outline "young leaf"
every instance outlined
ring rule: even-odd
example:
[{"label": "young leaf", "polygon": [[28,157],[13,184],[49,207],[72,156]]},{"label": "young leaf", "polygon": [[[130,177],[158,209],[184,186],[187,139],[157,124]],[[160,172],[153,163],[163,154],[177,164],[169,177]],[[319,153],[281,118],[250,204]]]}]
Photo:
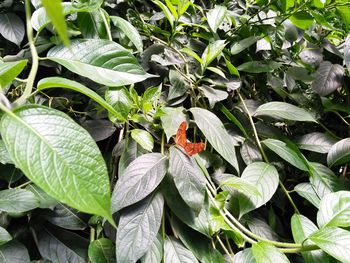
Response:
[{"label": "young leaf", "polygon": [[226,16],[227,10],[226,6],[216,5],[215,5],[214,9],[209,10],[207,13],[207,20],[210,28],[215,34],[217,30],[222,23]]},{"label": "young leaf", "polygon": [[101,238],[91,242],[88,249],[88,255],[91,263],[116,263],[115,250],[115,246],[111,240],[106,238]]},{"label": "young leaf", "polygon": [[20,61],[10,62],[1,62],[0,60],[0,90],[5,87],[9,84],[20,74],[27,64],[27,60],[18,60]]},{"label": "young leaf", "polygon": [[130,163],[122,175],[121,174],[117,182],[112,195],[112,213],[137,202],[141,200],[151,193],[159,184],[162,180],[166,173],[167,167],[167,163],[166,158],[159,153],[150,153],[142,155]]},{"label": "young leaf", "polygon": [[313,21],[313,17],[308,13],[305,11],[300,11],[295,13],[289,17],[290,21],[296,26],[304,30],[308,29],[308,27],[312,25]]},{"label": "young leaf", "polygon": [[30,262],[30,259],[27,248],[22,244],[17,241],[12,240],[14,241],[7,242],[7,243],[0,246],[0,260],[1,262],[22,263],[26,263]]},{"label": "young leaf", "polygon": [[156,192],[141,202],[123,211],[120,218],[116,240],[116,250],[117,262],[136,262],[140,257],[144,255],[151,246],[157,235],[162,219],[164,200],[162,194]]},{"label": "young leaf", "polygon": [[277,189],[278,185],[279,177],[277,170],[274,166],[266,163],[260,162],[256,162],[251,164],[246,167],[242,174],[241,179],[251,184],[255,185],[260,194],[258,195],[252,195],[248,193],[239,193],[238,197],[240,209],[240,217],[249,212],[261,206],[270,200],[273,195]]},{"label": "young leaf", "polygon": [[350,191],[340,191],[335,193],[331,193],[327,195],[321,200],[318,213],[317,214],[317,222],[319,227],[325,227],[331,226],[338,227],[338,226],[342,227],[346,227],[350,226]]},{"label": "young leaf", "polygon": [[96,82],[104,85],[113,87],[127,85],[142,81],[155,75],[147,74],[138,63],[136,58],[127,50],[118,44],[112,41],[96,39],[84,39],[82,40],[73,40],[70,47],[56,46],[49,50],[47,55],[49,59],[58,63],[75,73],[91,79]]},{"label": "young leaf", "polygon": [[154,141],[152,135],[148,132],[144,130],[140,129],[133,129],[131,132],[131,137],[142,147],[146,150],[151,152],[154,146]]},{"label": "young leaf", "polygon": [[174,19],[175,21],[174,17],[166,5],[164,5],[161,1],[157,0],[151,0],[160,8],[161,8],[165,16],[169,22],[172,28],[174,25]]},{"label": "young leaf", "polygon": [[312,184],[308,183],[300,183],[296,185],[294,189],[299,195],[303,197],[307,200],[317,208],[319,207],[320,203],[320,199],[316,192],[315,191]]},{"label": "young leaf", "polygon": [[235,55],[241,52],[255,43],[262,37],[258,36],[250,36],[250,37],[243,39],[237,42],[232,45],[230,51],[232,55]]},{"label": "young leaf", "polygon": [[225,159],[239,172],[239,168],[235,150],[235,146],[239,143],[226,131],[222,122],[216,115],[209,111],[201,108],[191,108],[190,110],[194,116],[195,122],[206,138],[216,151]]},{"label": "young leaf", "polygon": [[328,254],[339,260],[341,262],[346,263],[350,263],[350,232],[346,230],[340,228],[334,227],[325,227],[316,232],[308,237],[312,241],[324,251]]},{"label": "young leaf", "polygon": [[251,73],[262,73],[271,72],[278,68],[283,64],[273,61],[272,61],[266,60],[268,61],[252,61],[246,62],[242,64],[237,67],[237,70],[244,72]]},{"label": "young leaf", "polygon": [[252,251],[255,259],[257,263],[277,263],[275,262],[284,263],[289,263],[289,261],[285,254],[281,253],[276,247],[265,242],[257,242],[259,243],[254,243],[252,246]]},{"label": "young leaf", "polygon": [[172,237],[167,237],[164,241],[164,263],[185,263],[183,262],[190,263],[198,263],[198,261],[195,257],[192,252],[186,249],[179,241]]},{"label": "young leaf", "polygon": [[313,133],[306,134],[298,138],[297,137],[296,143],[299,149],[307,150],[320,153],[328,153],[332,146],[336,143],[336,139],[328,134],[329,133],[311,132]]},{"label": "young leaf", "polygon": [[[225,180],[221,183],[221,186],[227,186],[234,189],[238,190],[247,195],[260,195],[260,193],[256,186],[253,184],[247,181],[242,179],[242,178],[231,175],[231,176],[229,179]],[[243,176],[244,172],[242,175]]]},{"label": "young leaf", "polygon": [[200,211],[202,207],[204,202],[206,181],[204,176],[195,161],[182,151],[176,147],[170,147],[169,173],[174,177],[175,184],[181,196],[186,203],[192,208],[197,211]]},{"label": "young leaf", "polygon": [[225,40],[217,40],[214,42],[209,44],[205,50],[202,55],[202,60],[204,61],[204,65],[202,66],[206,67],[216,58],[217,58],[222,51],[226,45]]},{"label": "young leaf", "polygon": [[154,239],[152,244],[150,248],[148,250],[141,258],[141,263],[160,263],[163,257],[163,240],[160,234],[157,234],[156,238]]},{"label": "young leaf", "polygon": [[78,125],[64,113],[54,109],[41,106],[26,105],[4,114],[1,120],[1,135],[14,163],[26,176],[54,198],[82,211],[103,216],[112,221],[110,210],[110,197],[109,180],[105,162],[96,144],[87,131]]},{"label": "young leaf", "polygon": [[288,103],[282,102],[268,102],[258,107],[254,114],[254,116],[268,116],[279,119],[283,119],[297,121],[316,122],[315,118],[307,111],[303,109]]},{"label": "young leaf", "polygon": [[344,73],[344,69],[341,65],[337,64],[333,64],[329,61],[325,61],[320,64],[320,65],[316,72],[316,75],[314,80],[312,84],[312,88],[321,96],[326,96],[330,94],[340,87],[342,86],[342,81]]},{"label": "young leaf", "polygon": [[327,158],[327,162],[330,167],[346,163],[350,161],[350,138],[346,138],[339,141],[332,146],[328,153]]},{"label": "young leaf", "polygon": [[[124,87],[109,87],[105,94],[105,99],[108,104],[109,104],[116,110],[126,119],[130,111],[133,107],[133,101],[128,90]],[[114,117],[111,113],[111,111],[109,117],[111,118],[112,122]]]},{"label": "young leaf", "polygon": [[24,37],[25,31],[24,25],[22,21],[16,14],[10,13],[6,13],[4,14],[0,14],[0,34],[6,39],[10,41],[18,46],[20,46],[21,43]]}]

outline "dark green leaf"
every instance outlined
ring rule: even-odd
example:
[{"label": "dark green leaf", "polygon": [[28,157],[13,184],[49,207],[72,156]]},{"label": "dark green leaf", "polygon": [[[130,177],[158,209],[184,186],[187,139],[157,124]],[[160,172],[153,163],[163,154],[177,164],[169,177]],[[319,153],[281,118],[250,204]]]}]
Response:
[{"label": "dark green leaf", "polygon": [[164,113],[161,117],[162,126],[167,137],[167,142],[174,135],[176,134],[179,127],[182,122],[186,120],[186,115],[183,113],[184,109],[183,107],[175,107],[177,108],[169,107],[163,107],[162,110]]},{"label": "dark green leaf", "polygon": [[315,79],[312,84],[312,88],[321,96],[326,96],[330,94],[340,87],[342,86],[342,81],[344,72],[344,68],[341,65],[337,64],[333,64],[329,61],[325,61],[320,64],[320,65],[316,72]]},{"label": "dark green leaf", "polygon": [[237,42],[232,45],[230,51],[232,55],[233,55],[237,54],[241,52],[255,43],[262,38],[259,36],[252,36],[241,40]]},{"label": "dark green leaf", "polygon": [[251,73],[262,73],[271,72],[277,69],[281,66],[281,63],[275,62],[276,61],[271,61],[265,60],[267,61],[252,61],[246,62],[242,64],[237,67],[237,70],[244,72]]},{"label": "dark green leaf", "polygon": [[307,150],[320,153],[328,153],[332,146],[336,143],[336,139],[328,134],[329,133],[311,132],[313,133],[306,134],[300,137],[296,140],[296,143],[300,149]]},{"label": "dark green leaf", "polygon": [[169,89],[168,98],[166,99],[170,100],[183,96],[187,91],[189,87],[189,84],[179,72],[175,70],[170,70],[169,73],[169,80],[171,84],[170,88]]},{"label": "dark green leaf", "polygon": [[209,101],[210,107],[213,108],[217,102],[224,100],[228,97],[228,93],[225,91],[219,89],[215,89],[209,86],[203,86],[202,89],[204,94],[207,98]]},{"label": "dark green leaf", "polygon": [[145,150],[131,138],[128,141],[128,145],[125,145],[121,147],[123,148],[122,150],[123,152],[120,158],[118,166],[118,173],[119,175],[123,174],[125,170],[130,163],[140,156],[148,152]]},{"label": "dark green leaf", "polygon": [[[109,87],[105,94],[105,98],[108,104],[109,104],[125,118],[126,120],[130,111],[133,107],[133,101],[130,95],[128,90],[124,87]],[[109,117],[113,120],[114,116],[111,113]]]},{"label": "dark green leaf", "polygon": [[6,13],[4,14],[0,14],[0,34],[6,39],[12,42],[18,46],[20,45],[24,37],[25,31],[24,25],[22,21],[16,14],[12,13]]},{"label": "dark green leaf", "polygon": [[[12,241],[12,236],[10,235],[6,229],[0,226],[0,247],[4,244],[10,241],[11,239]],[[1,252],[1,247],[0,250]],[[1,256],[0,258],[1,260]]]},{"label": "dark green leaf", "polygon": [[18,60],[20,61],[10,62],[0,62],[0,90],[5,87],[9,84],[20,74],[27,64],[27,60]]},{"label": "dark green leaf", "polygon": [[3,211],[11,213],[20,213],[28,211],[37,208],[39,205],[39,201],[33,193],[27,190],[21,189],[7,189],[9,190],[4,190],[0,191],[0,211]]},{"label": "dark green leaf", "polygon": [[104,16],[103,12],[99,11],[103,9],[98,9],[100,10],[96,10],[89,12],[84,12],[78,13],[78,20],[77,18],[78,25],[83,37],[87,39],[107,39],[107,35],[106,26],[104,22]]},{"label": "dark green leaf", "polygon": [[186,249],[179,241],[172,237],[167,237],[164,241],[164,263],[197,263],[198,261],[195,257],[192,252]]},{"label": "dark green leaf", "polygon": [[101,238],[91,242],[89,246],[88,251],[89,258],[91,263],[116,263],[115,252],[115,246],[112,241],[106,238]]},{"label": "dark green leaf", "polygon": [[5,263],[9,262],[14,263],[28,263],[30,262],[30,258],[26,247],[22,244],[16,241],[12,241],[0,246],[0,262],[4,262]]}]

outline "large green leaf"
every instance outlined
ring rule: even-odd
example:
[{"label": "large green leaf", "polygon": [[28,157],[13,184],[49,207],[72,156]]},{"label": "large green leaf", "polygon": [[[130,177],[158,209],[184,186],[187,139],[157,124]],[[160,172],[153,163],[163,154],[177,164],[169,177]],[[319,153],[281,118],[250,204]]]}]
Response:
[{"label": "large green leaf", "polygon": [[8,190],[4,190],[0,191],[0,211],[3,211],[13,213],[19,213],[28,211],[37,208],[39,205],[39,201],[33,193],[27,190],[21,189],[6,189]]},{"label": "large green leaf", "polygon": [[108,34],[106,29],[105,18],[105,13],[103,9],[99,9],[89,12],[82,12],[78,13],[77,20],[77,22],[83,38],[90,39],[108,39]]},{"label": "large green leaf", "polygon": [[114,42],[106,40],[96,39],[85,39],[81,40],[73,40],[69,48],[62,45],[60,46],[56,46],[49,50],[47,55],[49,59],[62,65],[73,72],[88,78],[98,83],[113,87],[127,85],[142,81],[150,77],[154,77],[154,75],[147,74],[138,63],[137,59],[126,49]]},{"label": "large green leaf", "polygon": [[163,257],[163,240],[160,234],[157,234],[157,235],[148,251],[144,254],[140,260],[141,260],[141,263],[160,263]]},{"label": "large green leaf", "polygon": [[237,42],[232,45],[230,51],[232,55],[233,55],[237,54],[241,52],[255,43],[262,38],[259,36],[250,36],[250,37],[243,39]]},{"label": "large green leaf", "polygon": [[336,143],[336,139],[335,139],[327,133],[313,132],[304,135],[298,138],[297,137],[296,143],[300,149],[307,150],[320,153],[328,153],[332,146]]},{"label": "large green leaf", "polygon": [[234,263],[256,263],[256,261],[253,255],[252,249],[251,248],[247,248],[235,254],[233,259],[234,261]]},{"label": "large green leaf", "polygon": [[216,5],[213,9],[209,10],[206,15],[207,15],[207,20],[210,28],[215,34],[217,30],[222,23],[224,19],[226,16],[227,10],[226,6]]},{"label": "large green leaf", "polygon": [[300,28],[305,30],[310,26],[311,26],[313,22],[313,18],[310,14],[305,11],[300,11],[291,15],[289,18],[294,25]]},{"label": "large green leaf", "polygon": [[202,66],[206,67],[216,58],[217,58],[222,51],[226,45],[226,44],[224,40],[217,40],[214,42],[209,44],[204,51],[202,55],[202,60],[204,61],[204,65]]},{"label": "large green leaf", "polygon": [[238,141],[236,140],[228,133],[220,119],[213,113],[207,110],[200,108],[191,108],[190,110],[194,116],[195,122],[206,138],[216,151],[226,160],[239,172],[239,168],[237,159],[236,155],[235,146],[238,146]]},{"label": "large green leaf", "polygon": [[[133,107],[133,101],[128,90],[124,87],[110,87],[105,93],[105,99],[107,102],[109,104],[116,110],[125,118],[123,119],[127,119],[128,115]],[[114,117],[111,113],[109,117],[110,117],[113,122]]]},{"label": "large green leaf", "polygon": [[316,192],[315,191],[313,185],[309,183],[300,183],[296,185],[294,189],[299,195],[303,197],[316,207],[318,208],[320,204],[320,199]]},{"label": "large green leaf", "polygon": [[346,138],[339,141],[332,146],[328,153],[327,158],[327,162],[330,167],[342,164],[348,163],[350,160],[350,138]]},{"label": "large green leaf", "polygon": [[36,185],[34,184],[29,184],[25,189],[32,192],[35,195],[39,202],[39,208],[44,208],[42,209],[48,208],[53,209],[58,203],[58,201],[50,196],[43,190]]},{"label": "large green leaf", "polygon": [[121,209],[137,202],[141,200],[151,193],[159,184],[162,180],[166,173],[167,167],[167,159],[159,153],[150,153],[142,155],[131,162],[124,172],[120,176],[114,189],[112,197],[112,211],[113,213]]},{"label": "large green leaf", "polygon": [[96,144],[87,131],[78,125],[63,112],[42,106],[27,105],[16,109],[3,115],[1,122],[1,135],[14,163],[22,170],[25,175],[45,191],[56,199],[84,212],[101,215],[113,222],[110,211],[110,195],[109,180],[105,162]]},{"label": "large green leaf", "polygon": [[272,165],[266,163],[260,162],[256,162],[247,166],[243,172],[241,178],[246,181],[256,186],[257,190],[259,191],[259,195],[257,195],[246,193],[239,193],[238,197],[240,209],[240,217],[249,212],[261,206],[270,200],[273,195],[277,189],[279,180],[279,176],[276,168]]},{"label": "large green leaf", "polygon": [[337,64],[333,64],[329,61],[325,61],[320,64],[320,65],[316,72],[315,80],[314,80],[312,84],[312,88],[321,96],[326,96],[330,94],[336,90],[338,88],[342,86],[342,81],[344,72],[344,68],[341,65]]},{"label": "large green leaf", "polygon": [[182,122],[186,120],[186,115],[183,113],[184,109],[183,107],[163,107],[162,110],[165,113],[161,116],[160,120],[161,119],[162,126],[167,137],[167,142],[174,135],[176,134],[179,127]]},{"label": "large green leaf", "polygon": [[119,222],[116,240],[116,253],[118,262],[132,263],[136,261],[145,254],[152,244],[155,239],[161,224],[164,202],[163,196],[159,193],[155,193],[150,196],[141,202],[123,211]]},{"label": "large green leaf", "polygon": [[[313,242],[309,240],[304,241],[306,238],[318,230],[317,226],[309,219],[306,217],[302,215],[298,214],[294,214],[292,217],[291,222],[291,226],[293,237],[296,243],[302,244],[309,245],[313,244]],[[329,261],[328,257],[320,250],[316,250],[314,251],[306,252],[302,252],[302,255],[306,263],[328,263]]]},{"label": "large green leaf", "polygon": [[198,261],[195,257],[192,252],[186,249],[179,241],[172,237],[167,237],[164,241],[164,263],[198,263]]},{"label": "large green leaf", "polygon": [[246,62],[236,67],[239,71],[251,73],[262,73],[271,72],[278,68],[283,64],[273,61],[265,60],[267,61],[252,61]]},{"label": "large green leaf", "polygon": [[20,61],[10,62],[1,62],[0,60],[0,90],[12,82],[13,79],[19,75],[27,64],[27,60],[18,60]]},{"label": "large green leaf", "polygon": [[350,232],[346,230],[340,228],[334,227],[325,227],[316,232],[308,237],[312,241],[324,251],[328,254],[339,260],[340,262],[345,263],[350,263]]},{"label": "large green leaf", "polygon": [[256,186],[256,185],[253,184],[239,177],[231,175],[225,174],[222,175],[226,176],[230,176],[230,177],[222,182],[221,183],[220,185],[222,186],[226,186],[230,188],[232,188],[248,195],[260,195],[260,193]]},{"label": "large green leaf", "polygon": [[282,263],[289,263],[289,261],[287,257],[282,253],[274,246],[266,242],[260,242],[252,244],[252,251],[255,259],[257,263],[277,263],[275,262]]},{"label": "large green leaf", "polygon": [[174,177],[175,184],[180,194],[183,199],[189,206],[195,210],[200,211],[204,203],[206,179],[193,158],[191,158],[185,153],[181,150],[176,147],[170,147],[169,173]]},{"label": "large green leaf", "polygon": [[330,226],[335,226],[346,227],[350,226],[350,191],[340,191],[335,193],[331,193],[325,196],[321,201],[318,213],[317,214],[317,222],[319,227]]},{"label": "large green leaf", "polygon": [[280,157],[289,163],[303,171],[308,171],[308,163],[306,159],[301,153],[295,145],[290,142],[286,143],[279,140],[273,139],[267,139],[261,142],[268,147],[268,148],[274,152]]},{"label": "large green leaf", "polygon": [[7,13],[3,14],[0,14],[0,34],[6,39],[14,43],[18,46],[20,45],[23,39],[25,34],[25,30],[24,25],[22,21],[16,14],[12,13]]},{"label": "large green leaf", "polygon": [[3,141],[4,140],[0,140],[0,163],[5,164],[11,164],[13,163],[7,150]]},{"label": "large green leaf", "polygon": [[22,244],[16,241],[12,241],[0,246],[0,262],[4,262],[5,263],[9,262],[14,263],[26,263],[30,262],[30,258],[26,247]]},{"label": "large green leaf", "polygon": [[126,120],[126,117],[124,116],[119,112],[117,107],[113,107],[108,103],[100,96],[97,93],[83,85],[75,81],[67,79],[60,77],[50,77],[42,79],[38,82],[38,87],[36,88],[40,91],[47,89],[53,88],[57,88],[59,87],[73,90],[81,93],[89,97],[99,104],[107,110],[113,115],[120,120]]},{"label": "large green leaf", "polygon": [[67,27],[63,11],[63,8],[61,4],[63,0],[41,0],[42,5],[45,9],[47,15],[51,21],[58,35],[62,41],[65,45],[69,45],[69,39],[67,33]]},{"label": "large green leaf", "polygon": [[282,102],[268,102],[258,107],[254,114],[254,116],[268,116],[279,119],[283,119],[297,121],[316,122],[315,118],[307,111],[303,109],[288,103]]},{"label": "large green leaf", "polygon": [[115,246],[111,240],[106,238],[101,238],[91,242],[88,249],[88,255],[91,263],[116,263],[115,248]]}]

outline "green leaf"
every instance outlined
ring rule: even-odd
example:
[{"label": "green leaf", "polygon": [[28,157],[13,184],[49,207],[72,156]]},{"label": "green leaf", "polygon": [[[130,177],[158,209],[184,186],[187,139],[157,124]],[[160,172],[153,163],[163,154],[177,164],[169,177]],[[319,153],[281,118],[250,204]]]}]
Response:
[{"label": "green leaf", "polygon": [[100,10],[96,10],[89,12],[82,12],[78,13],[78,15],[77,22],[81,33],[83,37],[83,38],[90,39],[106,39],[108,38],[108,34],[106,28],[106,26],[104,20],[104,14],[101,8]]},{"label": "green leaf", "polygon": [[128,37],[130,40],[134,45],[138,51],[138,52],[142,52],[143,50],[143,44],[142,39],[138,31],[131,23],[124,19],[120,17],[116,16],[110,16],[112,23],[124,33],[126,37]]},{"label": "green leaf", "polygon": [[[222,183],[221,181],[221,186],[227,186],[236,190],[240,191],[245,194],[248,195],[260,195],[260,193],[256,185],[253,184],[239,177],[238,177],[231,175],[225,174],[231,177],[230,178],[225,180]],[[243,172],[242,177],[244,173],[245,172]]]},{"label": "green leaf", "polygon": [[320,153],[328,153],[332,146],[336,143],[336,139],[335,139],[327,133],[313,132],[304,135],[298,138],[297,137],[296,143],[299,149],[307,150]]},{"label": "green leaf", "polygon": [[339,141],[332,146],[328,153],[327,158],[327,162],[330,167],[342,164],[348,163],[350,160],[350,138],[346,138]]},{"label": "green leaf", "polygon": [[307,111],[303,109],[288,103],[274,101],[276,102],[270,102],[263,104],[257,108],[254,114],[254,116],[268,116],[279,119],[284,119],[288,120],[297,121],[316,122],[315,118],[312,115],[312,114]]},{"label": "green leaf", "polygon": [[308,183],[300,183],[296,185],[294,189],[299,195],[303,197],[307,200],[317,208],[319,207],[320,203],[320,199],[316,192],[315,191],[312,184]]},{"label": "green leaf", "polygon": [[190,0],[178,0],[177,3],[178,11],[178,15],[180,16],[182,15],[187,11],[188,7],[192,4]]},{"label": "green leaf", "polygon": [[3,141],[3,140],[0,139],[0,163],[5,164],[13,164],[13,163],[9,154],[7,150]]},{"label": "green leaf", "polygon": [[262,37],[258,36],[250,36],[250,37],[243,39],[237,42],[232,44],[230,51],[232,55],[235,55],[241,52],[255,43]]},{"label": "green leaf", "polygon": [[345,40],[344,47],[344,58],[343,60],[344,66],[345,64],[349,71],[350,69],[350,36],[349,34]]},{"label": "green leaf", "polygon": [[148,132],[144,130],[140,129],[133,129],[131,132],[131,137],[146,150],[151,152],[154,146],[154,141],[152,135]]},{"label": "green leaf", "polygon": [[[263,220],[258,218],[259,217],[247,217],[247,219],[246,223],[251,231],[252,232],[255,234],[265,238],[266,239],[277,241],[279,238],[276,232],[272,229],[268,223]],[[269,223],[271,224],[272,222],[270,221]]]},{"label": "green leaf", "polygon": [[273,139],[266,139],[261,142],[280,157],[292,165],[303,171],[309,171],[308,162],[306,159],[299,150],[294,144],[290,142],[286,143],[279,140]]},{"label": "green leaf", "polygon": [[170,70],[169,73],[169,80],[171,84],[168,95],[167,99],[170,100],[183,96],[187,91],[189,88],[189,84],[179,72],[175,70]]},{"label": "green leaf", "polygon": [[186,47],[183,48],[179,50],[184,53],[185,53],[190,56],[197,60],[200,64],[204,64],[203,60],[191,49]]},{"label": "green leaf", "polygon": [[63,12],[63,8],[61,4],[63,0],[41,0],[42,5],[45,9],[47,15],[51,21],[58,35],[64,44],[64,45],[68,46],[69,44],[69,40],[67,32],[67,26],[65,21],[65,17]]},{"label": "green leaf", "polygon": [[259,191],[259,195],[254,195],[247,193],[242,193],[240,192],[238,196],[240,211],[239,213],[241,218],[245,214],[263,205],[270,200],[273,195],[276,191],[278,186],[279,178],[278,172],[274,166],[266,163],[260,162],[256,162],[251,164],[246,167],[242,174],[241,179],[251,184],[256,185],[257,190]]},{"label": "green leaf", "polygon": [[29,211],[38,207],[39,206],[39,202],[35,195],[31,192],[27,190],[21,189],[7,189],[9,190],[4,190],[0,191],[0,211],[2,211],[10,213],[20,213],[24,212]]},{"label": "green leaf", "polygon": [[161,93],[161,89],[162,85],[159,85],[155,87],[151,87],[147,89],[146,90],[143,95],[142,97],[142,101],[141,102],[144,113],[146,113],[153,108],[155,101],[158,100],[159,97]]},{"label": "green leaf", "polygon": [[207,21],[211,30],[212,30],[215,34],[217,30],[222,23],[225,18],[227,13],[227,9],[226,6],[216,5],[215,6],[215,7],[207,12]]},{"label": "green leaf", "polygon": [[342,227],[346,227],[350,226],[350,191],[340,191],[335,193],[331,193],[325,196],[321,201],[317,215],[317,222],[319,227],[325,227],[331,226],[338,227],[338,226]]},{"label": "green leaf", "polygon": [[339,6],[335,8],[338,14],[340,14],[341,17],[344,24],[344,28],[348,30],[350,29],[350,10],[349,6]]},{"label": "green leaf", "polygon": [[136,58],[127,50],[118,44],[112,41],[96,39],[85,39],[81,40],[73,40],[69,48],[62,46],[56,46],[49,50],[47,55],[49,59],[58,63],[75,73],[88,78],[96,82],[104,85],[113,87],[127,85],[142,81],[150,77],[156,77],[153,75],[147,74],[138,63]]},{"label": "green leaf", "polygon": [[137,202],[141,200],[151,193],[159,185],[166,173],[167,169],[167,159],[159,153],[150,153],[142,155],[131,162],[124,172],[120,176],[117,182],[112,195],[112,211],[113,213],[121,209]]},{"label": "green leaf", "polygon": [[105,162],[96,144],[86,130],[78,125],[64,113],[54,109],[40,106],[27,105],[16,109],[3,115],[1,122],[1,135],[14,163],[26,176],[54,198],[82,211],[103,216],[113,223],[110,211],[110,199],[109,180]]},{"label": "green leaf", "polygon": [[285,12],[292,8],[293,6],[294,8],[295,0],[284,0],[280,2],[282,2],[282,7],[284,12]]},{"label": "green leaf", "polygon": [[316,72],[314,81],[312,83],[312,88],[321,96],[326,96],[330,94],[340,87],[342,87],[342,81],[344,73],[344,69],[341,65],[337,64],[333,64],[329,61],[325,61],[321,63]]},{"label": "green leaf", "polygon": [[[224,91],[219,89],[215,89],[209,86],[203,86],[201,87],[205,96],[208,100],[211,108],[213,108],[217,102],[225,100],[228,96],[228,95],[227,91]],[[209,66],[208,70],[210,68]]]},{"label": "green leaf", "polygon": [[174,177],[175,184],[181,196],[186,203],[192,208],[197,211],[200,211],[202,207],[204,202],[206,181],[204,176],[193,158],[190,157],[181,150],[176,147],[170,147],[169,173]]},{"label": "green leaf", "polygon": [[204,51],[202,55],[202,60],[204,61],[204,65],[202,66],[206,67],[209,66],[209,65],[213,60],[217,58],[222,51],[226,45],[225,40],[217,40],[214,42],[210,43]]},{"label": "green leaf", "polygon": [[244,250],[240,251],[239,252],[235,254],[233,259],[235,263],[256,263],[256,260],[254,258],[253,253],[251,248],[245,248]]},{"label": "green leaf", "polygon": [[148,250],[141,258],[141,263],[160,263],[163,257],[163,240],[160,234],[157,234],[157,235],[153,242],[151,246]]},{"label": "green leaf", "polygon": [[324,251],[328,254],[339,260],[341,262],[346,263],[350,263],[350,232],[340,228],[334,227],[325,227],[316,232],[308,238],[312,241]]},{"label": "green leaf", "polygon": [[213,113],[207,110],[200,108],[191,108],[190,110],[194,117],[196,124],[209,142],[218,153],[227,161],[239,172],[239,168],[235,150],[235,146],[238,146],[238,142],[225,130],[224,126],[220,119]]},{"label": "green leaf", "polygon": [[312,24],[313,22],[313,18],[308,12],[304,11],[300,11],[295,13],[289,17],[290,21],[296,26],[304,30],[308,29]]},{"label": "green leaf", "polygon": [[198,261],[195,257],[192,252],[186,249],[179,241],[172,237],[167,237],[164,241],[164,263],[198,263]]},{"label": "green leaf", "polygon": [[255,259],[257,263],[277,263],[275,262],[282,263],[288,263],[289,261],[287,257],[282,253],[274,246],[266,242],[260,242],[252,244],[252,251]]},{"label": "green leaf", "polygon": [[16,14],[12,13],[6,13],[4,14],[0,14],[0,34],[6,39],[10,41],[18,46],[20,46],[25,34],[25,30],[24,25],[22,21]]},{"label": "green leaf", "polygon": [[32,192],[35,195],[39,202],[39,208],[46,209],[44,208],[48,208],[53,209],[58,203],[58,201],[50,196],[43,190],[41,188],[34,184],[29,184],[25,189]]},{"label": "green leaf", "polygon": [[159,193],[156,193],[139,203],[123,211],[119,222],[116,240],[116,248],[117,262],[136,262],[140,257],[144,255],[151,246],[156,237],[161,224],[164,202],[163,196]]},{"label": "green leaf", "polygon": [[[105,93],[105,98],[106,102],[112,106],[116,111],[120,112],[124,119],[128,119],[127,118],[131,110],[134,106],[133,105],[133,101],[128,90],[124,87],[109,87],[107,91]],[[108,115],[111,118],[112,122],[115,118],[113,114]]]},{"label": "green leaf", "polygon": [[0,262],[22,263],[26,263],[30,262],[30,258],[26,247],[22,244],[16,241],[12,241],[0,246]]},{"label": "green leaf", "polygon": [[161,1],[157,0],[152,0],[152,2],[156,4],[159,8],[161,8],[165,16],[169,22],[172,28],[174,25],[174,18],[172,14],[166,5],[164,5]]},{"label": "green leaf", "polygon": [[266,60],[267,61],[252,61],[246,62],[242,64],[237,67],[237,70],[249,73],[262,73],[271,72],[280,67],[281,67],[282,64],[278,62]]},{"label": "green leaf", "polygon": [[183,113],[184,109],[183,107],[163,107],[161,110],[165,113],[160,117],[162,125],[162,126],[167,137],[167,142],[174,135],[176,134],[178,129],[180,125],[183,121],[186,121],[186,115]]},{"label": "green leaf", "polygon": [[10,62],[1,62],[0,60],[0,90],[5,87],[9,84],[20,74],[27,64],[28,60],[18,60],[20,61]]},{"label": "green leaf", "polygon": [[115,246],[112,241],[106,238],[101,238],[91,242],[88,249],[88,255],[91,263],[116,263],[115,252]]},{"label": "green leaf", "polygon": [[37,90],[40,91],[47,89],[54,88],[59,88],[57,87],[69,89],[82,93],[92,99],[103,107],[120,120],[125,121],[126,119],[125,117],[110,104],[105,101],[102,97],[92,90],[81,84],[75,81],[59,77],[50,77],[42,79],[38,82]]},{"label": "green leaf", "polygon": [[[6,229],[0,226],[0,247],[4,244],[10,241],[11,239],[12,241],[12,236],[10,235]],[[0,250],[1,252],[1,248]],[[1,256],[0,258],[1,260]]]}]

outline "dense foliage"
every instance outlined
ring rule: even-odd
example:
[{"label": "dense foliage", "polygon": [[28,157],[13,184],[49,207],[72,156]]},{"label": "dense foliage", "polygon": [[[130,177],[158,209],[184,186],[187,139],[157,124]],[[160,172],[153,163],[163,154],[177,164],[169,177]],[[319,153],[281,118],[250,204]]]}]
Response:
[{"label": "dense foliage", "polygon": [[[253,1],[127,0],[24,0],[4,0],[0,5],[0,262],[138,262],[235,262],[239,263],[258,262],[350,262],[350,199],[348,166],[350,159],[350,94],[349,90],[350,46],[350,3],[346,0],[257,0]],[[205,142],[206,149],[193,156],[186,146],[200,146],[185,141],[175,144],[174,139],[183,120],[187,122],[187,139],[191,142]]]}]

